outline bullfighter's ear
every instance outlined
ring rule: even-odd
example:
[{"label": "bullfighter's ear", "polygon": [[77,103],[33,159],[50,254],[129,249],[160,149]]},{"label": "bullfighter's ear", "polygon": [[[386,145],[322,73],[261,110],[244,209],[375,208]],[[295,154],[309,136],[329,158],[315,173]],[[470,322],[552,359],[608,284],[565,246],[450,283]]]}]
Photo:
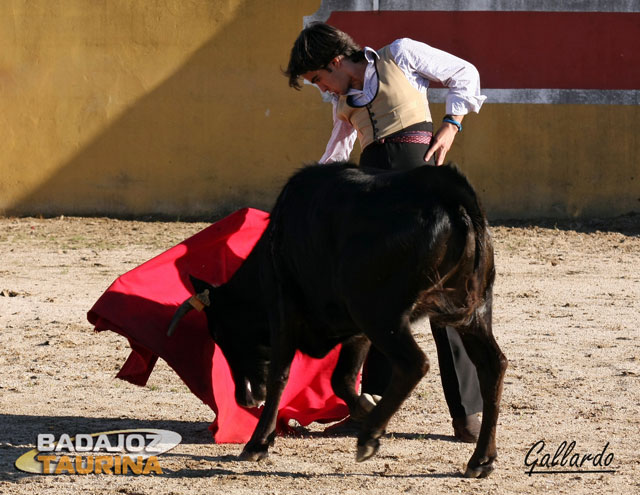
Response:
[{"label": "bullfighter's ear", "polygon": [[203,291],[208,289],[211,293],[215,287],[212,285],[191,275],[189,275],[190,280],[196,294],[202,293]]}]

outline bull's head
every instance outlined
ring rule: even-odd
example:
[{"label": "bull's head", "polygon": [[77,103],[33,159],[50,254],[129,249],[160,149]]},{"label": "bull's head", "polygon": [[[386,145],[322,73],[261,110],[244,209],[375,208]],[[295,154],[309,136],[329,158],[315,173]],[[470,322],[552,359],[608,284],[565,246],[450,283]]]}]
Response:
[{"label": "bull's head", "polygon": [[178,327],[181,319],[191,310],[204,311],[207,317],[209,333],[222,351],[229,365],[235,385],[235,397],[238,404],[244,407],[257,407],[266,399],[266,383],[270,357],[270,350],[269,330],[259,305],[255,302],[243,300],[225,290],[225,286],[215,287],[194,277],[189,277],[197,294],[184,301],[176,311],[166,333],[171,336]]}]

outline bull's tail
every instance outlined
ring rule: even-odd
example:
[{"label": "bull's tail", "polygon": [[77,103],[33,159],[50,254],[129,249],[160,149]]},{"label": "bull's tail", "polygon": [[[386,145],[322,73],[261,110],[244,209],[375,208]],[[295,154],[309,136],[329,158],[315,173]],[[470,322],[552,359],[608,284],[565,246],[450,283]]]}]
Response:
[{"label": "bull's tail", "polygon": [[[467,179],[454,164],[437,167],[422,167],[420,171],[424,178],[418,182],[421,192],[433,198],[446,210],[454,226],[465,231],[465,244],[455,265],[435,280],[433,286],[421,296],[423,304],[428,304],[431,321],[438,325],[467,325],[474,316],[476,309],[483,303],[487,285],[493,281],[493,251],[486,217],[475,191]],[[459,285],[464,282],[464,291]]]}]

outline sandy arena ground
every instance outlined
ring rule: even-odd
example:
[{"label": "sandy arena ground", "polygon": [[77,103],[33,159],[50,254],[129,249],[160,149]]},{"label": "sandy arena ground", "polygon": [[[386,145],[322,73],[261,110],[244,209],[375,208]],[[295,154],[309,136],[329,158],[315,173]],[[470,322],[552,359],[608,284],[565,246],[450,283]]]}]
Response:
[{"label": "sandy arena ground", "polygon": [[[355,463],[355,438],[324,438],[313,424],[305,437],[278,438],[268,460],[257,464],[236,461],[241,445],[214,445],[207,429],[214,413],[191,394],[167,365],[160,361],[144,389],[113,378],[129,353],[126,340],[112,332],[95,334],[86,319],[87,310],[116,277],[205,227],[204,223],[171,223],[72,218],[44,219],[0,219],[0,418],[0,493],[22,494],[111,493],[119,494],[202,493],[248,494],[455,493],[564,493],[574,495],[592,493],[640,493],[640,361],[640,334],[638,327],[640,304],[640,215],[605,222],[494,226],[498,276],[495,289],[494,334],[509,360],[498,432],[499,459],[496,471],[486,480],[463,479],[460,474],[474,447],[454,441],[440,384],[435,349],[428,329],[423,325],[414,330],[433,367],[391,423],[378,456],[364,463]],[[182,444],[160,458],[163,475],[119,475],[50,476],[23,473],[14,468],[15,459],[34,447],[38,433],[86,433],[140,427],[170,429],[183,435]],[[574,453],[614,454],[606,473],[526,474],[525,457],[533,445],[542,439],[545,443],[544,453],[552,455],[561,443],[575,441]]]}]

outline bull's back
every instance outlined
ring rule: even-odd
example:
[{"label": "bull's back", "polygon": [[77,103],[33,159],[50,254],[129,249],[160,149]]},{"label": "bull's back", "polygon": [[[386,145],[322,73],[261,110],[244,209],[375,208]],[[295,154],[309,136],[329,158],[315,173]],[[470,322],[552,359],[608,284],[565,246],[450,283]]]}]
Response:
[{"label": "bull's back", "polygon": [[[269,232],[276,271],[304,307],[304,312],[310,312],[325,325],[337,327],[349,324],[349,305],[357,298],[381,298],[385,304],[412,305],[420,291],[425,290],[439,274],[433,271],[446,272],[454,266],[465,250],[470,228],[483,228],[484,217],[473,190],[462,174],[452,167],[422,167],[408,171],[387,173],[360,169],[349,163],[305,167],[293,176],[283,190],[272,212]],[[387,295],[392,291],[393,301]]]},{"label": "bull's back", "polygon": [[441,225],[448,218],[458,218],[460,209],[464,210],[478,231],[486,229],[486,221],[475,192],[465,177],[453,166],[425,166],[403,172],[386,172],[373,169],[361,169],[348,162],[328,165],[314,165],[303,168],[291,178],[281,193],[272,212],[270,228],[273,241],[280,247],[286,246],[293,251],[297,250],[336,256],[345,243],[363,237],[370,237],[370,245],[398,240],[416,230],[416,235],[431,237],[428,231]]}]

